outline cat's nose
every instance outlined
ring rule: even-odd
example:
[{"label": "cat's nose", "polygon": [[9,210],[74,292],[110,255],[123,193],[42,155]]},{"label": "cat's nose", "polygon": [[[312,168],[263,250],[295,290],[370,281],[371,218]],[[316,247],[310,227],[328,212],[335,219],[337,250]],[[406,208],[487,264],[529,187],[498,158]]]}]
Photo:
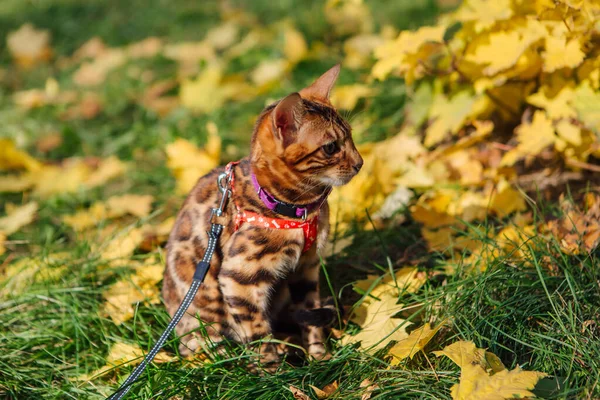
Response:
[{"label": "cat's nose", "polygon": [[354,171],[357,173],[359,172],[363,165],[363,161],[361,160],[360,162],[354,165],[353,166]]}]

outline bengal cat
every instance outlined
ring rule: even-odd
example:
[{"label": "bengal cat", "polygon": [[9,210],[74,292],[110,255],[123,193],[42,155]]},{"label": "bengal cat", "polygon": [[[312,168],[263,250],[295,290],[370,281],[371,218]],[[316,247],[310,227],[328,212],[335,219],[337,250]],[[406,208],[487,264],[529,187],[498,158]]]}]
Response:
[{"label": "bengal cat", "polygon": [[[300,325],[303,345],[311,357],[321,359],[327,356],[323,326],[335,318],[335,311],[323,305],[319,295],[319,250],[324,247],[329,230],[327,197],[332,187],[346,184],[359,172],[363,161],[352,140],[350,126],[330,104],[329,95],[341,68],[336,65],[320,77],[311,85],[265,108],[257,120],[251,141],[250,155],[231,167],[233,176],[233,193],[226,207],[224,229],[207,275],[187,313],[177,327],[176,332],[181,337],[180,354],[187,355],[208,344],[198,329],[202,320],[210,342],[218,343],[225,337],[245,344],[269,337],[280,320],[294,320]],[[221,167],[200,178],[181,208],[167,245],[167,261],[162,292],[169,314],[174,314],[191,283],[196,264],[204,255],[211,218],[211,208],[216,207],[220,194],[216,184],[216,177],[225,170]],[[264,343],[259,347],[262,364],[277,363],[278,357],[272,344]]]}]

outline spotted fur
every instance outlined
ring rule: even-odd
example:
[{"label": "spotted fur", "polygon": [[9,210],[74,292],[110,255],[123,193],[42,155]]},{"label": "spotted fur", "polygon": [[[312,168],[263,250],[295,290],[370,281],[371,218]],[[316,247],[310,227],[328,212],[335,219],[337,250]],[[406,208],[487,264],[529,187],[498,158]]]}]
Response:
[{"label": "spotted fur", "polygon": [[[188,311],[176,329],[181,339],[180,352],[186,355],[210,344],[200,334],[200,320],[211,342],[218,343],[226,337],[246,344],[273,335],[274,327],[287,320],[300,325],[304,347],[311,356],[321,358],[326,356],[324,325],[330,324],[336,316],[334,308],[328,304],[322,304],[319,294],[319,276],[320,262],[318,251],[324,247],[329,228],[327,204],[309,214],[308,218],[319,215],[317,243],[303,253],[304,237],[301,229],[276,230],[244,224],[235,231],[235,203],[242,209],[275,218],[282,217],[264,206],[253,188],[250,177],[253,170],[262,187],[282,201],[300,205],[315,202],[329,187],[346,184],[362,167],[362,159],[352,140],[350,127],[329,102],[329,93],[339,73],[339,65],[327,72],[310,86],[266,108],[258,117],[252,137],[250,157],[243,158],[235,168],[234,193],[228,204],[222,222],[225,226],[207,276]],[[191,283],[195,267],[205,251],[212,207],[217,205],[219,194],[215,178],[225,169],[219,168],[200,178],[183,204],[167,244],[167,260],[162,294],[169,313],[174,314]],[[278,354],[274,346],[264,343],[260,349],[263,363],[277,362]]]}]

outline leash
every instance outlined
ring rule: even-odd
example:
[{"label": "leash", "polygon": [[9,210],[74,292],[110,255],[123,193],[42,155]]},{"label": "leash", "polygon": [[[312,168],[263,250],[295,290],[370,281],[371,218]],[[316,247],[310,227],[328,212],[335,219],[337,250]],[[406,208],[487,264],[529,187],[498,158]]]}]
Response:
[{"label": "leash", "polygon": [[179,322],[191,304],[200,286],[204,280],[209,269],[211,260],[215,251],[218,241],[223,229],[223,225],[215,222],[215,217],[221,217],[228,200],[232,193],[231,187],[232,177],[232,168],[227,168],[225,172],[220,174],[217,179],[217,185],[221,193],[221,197],[218,208],[212,208],[211,229],[207,233],[209,238],[206,251],[201,261],[197,263],[192,283],[182,302],[169,323],[155,344],[144,359],[121,385],[117,391],[107,398],[107,400],[120,400],[130,391],[133,385],[152,361],[161,348],[163,347],[171,332]]}]

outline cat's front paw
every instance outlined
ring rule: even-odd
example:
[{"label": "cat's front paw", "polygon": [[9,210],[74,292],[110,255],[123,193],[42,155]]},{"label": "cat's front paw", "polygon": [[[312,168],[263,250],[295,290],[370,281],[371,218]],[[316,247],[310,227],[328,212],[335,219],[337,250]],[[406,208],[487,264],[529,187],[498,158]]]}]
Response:
[{"label": "cat's front paw", "polygon": [[314,344],[316,345],[309,346],[309,352],[308,350],[309,357],[310,359],[318,361],[327,361],[331,359],[332,358],[331,353],[327,351],[326,347],[322,344]]}]

